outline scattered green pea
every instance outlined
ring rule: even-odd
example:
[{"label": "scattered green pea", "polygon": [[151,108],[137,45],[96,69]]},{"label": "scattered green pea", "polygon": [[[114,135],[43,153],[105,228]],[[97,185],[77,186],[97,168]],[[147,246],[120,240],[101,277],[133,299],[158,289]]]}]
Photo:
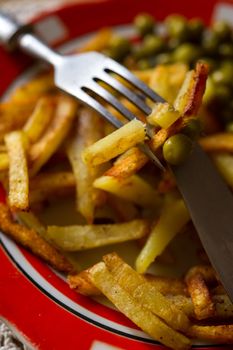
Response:
[{"label": "scattered green pea", "polygon": [[138,59],[149,57],[158,53],[161,52],[164,47],[164,43],[162,39],[158,36],[154,35],[147,35],[144,40],[141,47],[139,47],[135,53],[135,57]]},{"label": "scattered green pea", "polygon": [[217,53],[220,40],[217,34],[214,32],[210,30],[205,30],[202,37],[202,47],[206,55],[214,55]]},{"label": "scattered green pea", "polygon": [[212,29],[215,34],[221,39],[219,40],[226,40],[230,39],[232,31],[230,26],[227,22],[223,21],[215,21],[212,26]]},{"label": "scattered green pea", "polygon": [[196,40],[199,41],[201,36],[204,29],[204,24],[202,20],[198,18],[192,18],[188,23],[188,27],[190,35],[190,38],[196,41]]},{"label": "scattered green pea", "polygon": [[184,162],[188,157],[191,153],[192,149],[192,141],[189,137],[185,135],[180,133],[170,137],[170,138],[166,140],[163,146],[163,155],[165,160],[170,164],[174,165],[178,165]]},{"label": "scattered green pea", "polygon": [[224,58],[229,59],[233,59],[233,43],[224,43],[220,45],[219,45],[218,49],[218,53]]},{"label": "scattered green pea", "polygon": [[136,17],[134,20],[134,24],[137,30],[140,35],[144,36],[150,33],[153,33],[155,24],[155,20],[154,19],[151,15],[147,14],[141,14],[137,16]]},{"label": "scattered green pea", "polygon": [[193,44],[189,43],[183,43],[174,51],[173,56],[174,61],[187,63],[191,63],[196,61],[200,56],[201,52],[199,47]]},{"label": "scattered green pea", "polygon": [[131,46],[129,41],[127,38],[119,36],[112,36],[114,37],[110,40],[108,49],[109,51],[109,56],[117,60],[121,60],[122,59],[130,52]]},{"label": "scattered green pea", "polygon": [[170,37],[177,38],[183,41],[183,40],[187,40],[189,35],[188,26],[188,24],[186,18],[182,16],[178,15],[169,15],[165,20],[165,25],[167,29],[168,34]]}]

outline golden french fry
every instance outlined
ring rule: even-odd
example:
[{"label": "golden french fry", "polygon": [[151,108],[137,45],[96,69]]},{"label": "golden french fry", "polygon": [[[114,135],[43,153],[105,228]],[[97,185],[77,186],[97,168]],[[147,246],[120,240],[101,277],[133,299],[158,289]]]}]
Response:
[{"label": "golden french fry", "polygon": [[197,338],[199,339],[215,341],[215,342],[227,344],[232,344],[233,342],[233,326],[232,324],[228,324],[226,325],[221,325],[205,326],[195,325],[191,326],[188,332],[188,335],[193,338]]},{"label": "golden french fry", "polygon": [[99,289],[95,287],[95,285],[91,282],[90,277],[88,270],[84,270],[78,274],[72,274],[68,275],[67,281],[71,289],[73,289],[78,293],[87,296],[96,296],[101,295],[101,293]]},{"label": "golden french fry", "polygon": [[231,133],[218,133],[216,134],[210,135],[200,139],[199,142],[203,149],[207,152],[227,152],[232,153],[233,151],[233,134]]},{"label": "golden french fry", "polygon": [[155,286],[155,288],[163,294],[166,295],[188,295],[187,289],[185,284],[182,279],[160,276],[155,276],[151,274],[145,274],[144,277],[151,285]]},{"label": "golden french fry", "polygon": [[111,273],[116,280],[116,282],[146,308],[161,318],[170,326],[174,329],[183,331],[187,329],[191,325],[186,315],[172,304],[169,300],[158,291],[157,291],[156,287],[151,284],[141,275],[134,270],[119,257],[116,253],[112,253],[104,256],[103,259],[104,262]]},{"label": "golden french fry", "polygon": [[211,266],[202,266],[200,267],[195,267],[189,270],[185,277],[186,284],[191,297],[193,302],[195,315],[198,320],[209,318],[215,315],[215,306],[212,299],[211,294],[206,284],[206,280],[215,280],[215,274]]},{"label": "golden french fry", "polygon": [[162,209],[159,220],[152,230],[149,236],[136,261],[136,270],[140,273],[144,273],[157,256],[160,255],[169,243],[174,237],[184,226],[190,219],[189,213],[182,199],[171,199],[166,201]]},{"label": "golden french fry", "polygon": [[90,225],[93,221],[96,207],[102,203],[104,199],[104,193],[101,191],[93,187],[93,181],[103,173],[103,165],[99,166],[93,167],[82,161],[82,153],[85,148],[95,142],[103,136],[103,123],[99,116],[93,111],[87,108],[85,108],[80,112],[79,117],[75,125],[74,133],[67,147],[67,154],[72,167],[76,183],[76,207]]},{"label": "golden french fry", "polygon": [[120,286],[109,271],[104,263],[100,262],[89,269],[90,277],[91,281],[118,309],[140,328],[147,333],[154,339],[161,342],[165,345],[174,349],[183,350],[190,348],[190,343],[188,339],[168,326],[149,310],[144,307],[131,295]]},{"label": "golden french fry", "polygon": [[65,96],[59,96],[57,102],[54,118],[52,120],[43,136],[34,144],[31,147],[29,151],[29,160],[32,165],[30,171],[31,176],[34,176],[55,152],[64,140],[70,130],[71,126],[76,114],[76,102],[69,97]]},{"label": "golden french fry", "polygon": [[27,121],[23,128],[23,129],[27,135],[31,143],[33,143],[37,141],[38,140],[49,123],[52,117],[55,108],[55,104],[53,99],[50,97],[44,97],[40,99],[39,99],[34,110],[32,114]]},{"label": "golden french fry", "polygon": [[8,199],[10,207],[14,209],[19,209],[24,210],[28,208],[29,204],[29,187],[28,172],[26,155],[25,144],[25,135],[20,131],[15,131],[5,135],[5,141],[9,158],[9,192]]},{"label": "golden french fry", "polygon": [[53,242],[57,246],[66,251],[76,251],[88,249],[103,246],[110,244],[118,243],[141,238],[147,234],[148,230],[148,225],[146,221],[138,219],[125,223],[100,225],[87,225],[65,226],[48,226],[47,233],[49,240]]},{"label": "golden french fry", "polygon": [[101,51],[107,48],[109,42],[113,35],[113,33],[111,29],[109,28],[103,28],[100,30],[84,44],[83,43],[82,47],[77,50],[78,53],[82,52],[95,51]]},{"label": "golden french fry", "polygon": [[30,190],[29,197],[30,204],[32,205],[36,203],[41,202],[49,198],[54,195],[58,196],[63,194],[66,195],[70,193],[74,190],[76,184],[74,174],[71,172],[60,171],[62,172],[45,172],[41,173],[30,180],[30,184],[29,186]]},{"label": "golden french fry", "polygon": [[116,130],[112,133],[106,136],[84,150],[83,155],[84,161],[91,165],[95,166],[102,163],[106,162],[111,159],[122,153],[128,149],[139,143],[144,141],[146,135],[145,132],[145,125],[138,120],[134,119],[120,128]]},{"label": "golden french fry", "polygon": [[136,175],[126,178],[116,178],[112,176],[102,176],[96,179],[93,184],[94,187],[105,191],[113,194],[119,197],[139,205],[142,206],[149,206],[158,207],[160,204],[160,198],[157,193],[155,189],[148,183],[143,179]]},{"label": "golden french fry", "polygon": [[176,109],[175,111],[174,107],[170,104],[166,102],[164,103],[156,103],[154,108],[153,109],[151,114],[147,117],[147,121],[151,124],[156,126],[160,125],[159,126],[166,129],[167,128],[173,124],[179,117],[180,119],[180,114]]},{"label": "golden french fry", "polygon": [[177,63],[169,65],[162,65],[156,66],[153,72],[152,72],[149,84],[151,88],[165,99],[170,103],[173,103],[184,80],[188,69],[187,65],[180,63]]},{"label": "golden french fry", "polygon": [[3,232],[26,248],[30,250],[35,254],[50,264],[55,268],[60,271],[67,272],[72,272],[73,268],[72,266],[63,255],[59,252],[51,245],[46,241],[34,230],[26,227],[14,222],[12,218],[9,210],[7,206],[3,204],[0,204],[0,227]]}]

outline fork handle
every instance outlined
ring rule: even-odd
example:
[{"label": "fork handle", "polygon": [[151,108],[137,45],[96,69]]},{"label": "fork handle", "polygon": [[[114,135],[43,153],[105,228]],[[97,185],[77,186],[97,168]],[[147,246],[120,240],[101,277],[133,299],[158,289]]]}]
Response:
[{"label": "fork handle", "polygon": [[4,13],[0,12],[0,42],[7,48],[11,50],[19,47],[24,51],[28,53],[33,56],[53,65],[57,65],[61,59],[63,57],[49,47],[32,33],[32,29],[30,25],[23,25],[17,22],[15,19]]}]

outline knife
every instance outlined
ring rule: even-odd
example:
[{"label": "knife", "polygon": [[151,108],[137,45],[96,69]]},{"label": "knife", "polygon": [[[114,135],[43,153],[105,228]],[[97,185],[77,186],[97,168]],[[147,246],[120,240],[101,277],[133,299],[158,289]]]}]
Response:
[{"label": "knife", "polygon": [[177,183],[179,189],[189,210],[192,220],[196,228],[202,243],[211,262],[216,271],[219,275],[221,281],[232,302],[233,302],[233,195],[219,174],[208,156],[197,143],[194,143],[193,151],[188,160],[178,166],[172,166],[172,170],[175,176]]}]

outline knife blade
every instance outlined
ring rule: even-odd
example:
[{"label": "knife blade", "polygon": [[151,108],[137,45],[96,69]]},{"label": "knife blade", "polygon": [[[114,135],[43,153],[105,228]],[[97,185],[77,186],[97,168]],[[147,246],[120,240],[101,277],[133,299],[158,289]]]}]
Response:
[{"label": "knife blade", "polygon": [[231,300],[233,303],[233,195],[219,174],[208,156],[196,142],[193,148],[193,152],[187,161],[178,166],[172,166],[172,170],[175,176],[177,183],[179,189],[189,210],[192,220],[208,256]]}]

